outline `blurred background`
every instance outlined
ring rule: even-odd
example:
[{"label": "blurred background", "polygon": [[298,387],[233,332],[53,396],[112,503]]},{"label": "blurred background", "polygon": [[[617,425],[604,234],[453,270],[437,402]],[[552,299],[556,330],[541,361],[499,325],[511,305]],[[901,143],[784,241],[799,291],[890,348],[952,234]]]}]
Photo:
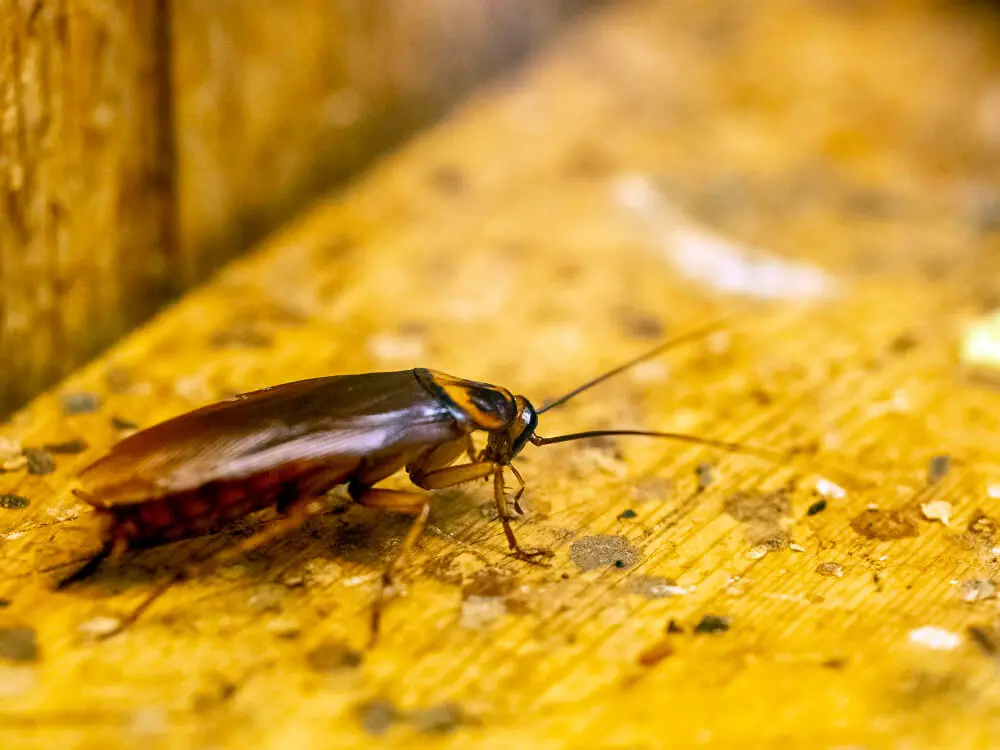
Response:
[{"label": "blurred background", "polygon": [[[0,416],[22,404],[528,53],[588,5],[587,0],[0,0]],[[1000,139],[1000,80],[994,80],[998,50],[994,4],[969,0],[698,2],[658,0],[664,32],[663,75],[644,95],[663,101],[658,133],[688,152],[665,173],[672,194],[699,217],[752,237],[754,227],[840,181],[832,198],[876,223],[898,211],[901,202],[871,186],[880,181],[905,191],[907,161],[918,156],[985,234],[1000,223],[995,179]],[[868,252],[889,224],[861,226],[866,236],[839,237],[835,244],[810,235],[811,251],[802,251],[794,231],[809,223],[797,218],[786,242],[800,253],[848,254],[873,266],[895,257],[893,247],[914,262],[926,240],[895,237],[877,255]],[[781,148],[799,155],[795,179],[771,180],[767,163],[789,162]],[[734,166],[726,173],[701,171],[706,154],[732,153]],[[593,172],[600,156],[581,155],[580,173]],[[893,232],[905,231],[905,222],[891,222]]]}]

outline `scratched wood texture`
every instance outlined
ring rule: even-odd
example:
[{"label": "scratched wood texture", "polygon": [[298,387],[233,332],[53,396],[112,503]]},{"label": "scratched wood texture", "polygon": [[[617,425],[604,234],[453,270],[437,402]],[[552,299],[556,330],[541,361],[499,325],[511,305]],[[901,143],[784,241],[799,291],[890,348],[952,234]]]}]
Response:
[{"label": "scratched wood texture", "polygon": [[[572,27],[524,73],[487,93],[262,244],[256,251],[15,416],[1,431],[11,467],[20,447],[54,446],[59,453],[30,452],[30,467],[1,474],[0,734],[4,748],[246,747],[625,748],[696,747],[991,747],[999,727],[996,600],[988,597],[997,564],[998,393],[966,378],[954,354],[963,323],[998,302],[999,24],[987,4],[913,2],[888,4],[732,0],[662,3],[649,0],[601,10]],[[51,594],[49,566],[80,559],[94,545],[91,519],[70,493],[72,472],[101,453],[130,423],[145,425],[234,392],[308,376],[424,365],[503,384],[540,402],[660,339],[733,312],[727,329],[596,389],[542,421],[541,434],[614,425],[683,430],[799,452],[783,466],[693,447],[633,439],[526,450],[518,464],[529,485],[527,514],[515,526],[524,543],[553,549],[553,566],[543,569],[510,559],[481,485],[437,493],[431,523],[387,613],[382,645],[361,653],[378,570],[405,530],[405,521],[366,510],[337,508],[244,562],[172,587],[130,631],[100,643],[89,636],[136,605],[162,570],[235,541],[259,520],[227,534],[133,554],[125,567],[65,593]],[[924,519],[921,505],[948,502],[949,524]],[[816,483],[824,477],[841,487],[819,511]]]}]

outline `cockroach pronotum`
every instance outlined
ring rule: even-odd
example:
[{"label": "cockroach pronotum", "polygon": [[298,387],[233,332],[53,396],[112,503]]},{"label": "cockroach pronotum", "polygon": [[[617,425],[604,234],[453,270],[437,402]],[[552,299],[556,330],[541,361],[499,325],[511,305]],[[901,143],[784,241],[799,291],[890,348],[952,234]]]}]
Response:
[{"label": "cockroach pronotum", "polygon": [[[422,492],[379,488],[376,484],[404,468],[419,490],[437,490],[476,480],[492,480],[494,500],[507,542],[514,555],[527,561],[550,552],[522,549],[515,536],[503,479],[507,468],[521,485],[514,499],[515,509],[525,483],[511,462],[528,443],[539,446],[604,436],[631,435],[667,438],[780,461],[787,457],[761,448],[678,433],[634,430],[594,430],[545,438],[536,433],[539,415],[636,364],[719,327],[717,322],[676,337],[589,381],[540,408],[500,386],[471,381],[427,369],[323,377],[269,387],[189,412],[128,436],[78,476],[83,489],[75,491],[105,519],[103,546],[95,556],[58,584],[60,588],[92,575],[106,557],[118,561],[129,547],[152,546],[202,534],[254,512],[274,506],[281,517],[270,526],[217,557],[232,558],[292,530],[325,506],[318,500],[335,487],[346,484],[349,496],[360,505],[413,515],[415,521],[384,571],[372,616],[372,639],[377,636],[382,599],[398,564],[422,534],[430,511],[429,496]],[[471,437],[475,432],[486,432],[486,446],[477,452]],[[127,620],[132,622],[152,601],[155,594]],[[469,462],[454,463],[465,454]]]}]

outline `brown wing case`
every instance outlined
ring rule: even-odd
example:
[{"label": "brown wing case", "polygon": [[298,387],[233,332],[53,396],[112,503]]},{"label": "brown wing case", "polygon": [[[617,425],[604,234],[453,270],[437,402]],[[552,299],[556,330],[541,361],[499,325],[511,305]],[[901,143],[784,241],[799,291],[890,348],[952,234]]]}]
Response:
[{"label": "brown wing case", "polygon": [[196,488],[208,482],[240,479],[294,463],[320,463],[340,458],[361,457],[390,448],[454,439],[463,433],[450,408],[420,384],[412,371],[337,376],[305,380],[258,390],[181,415],[130,436],[79,475],[85,490],[107,505],[130,504]]}]

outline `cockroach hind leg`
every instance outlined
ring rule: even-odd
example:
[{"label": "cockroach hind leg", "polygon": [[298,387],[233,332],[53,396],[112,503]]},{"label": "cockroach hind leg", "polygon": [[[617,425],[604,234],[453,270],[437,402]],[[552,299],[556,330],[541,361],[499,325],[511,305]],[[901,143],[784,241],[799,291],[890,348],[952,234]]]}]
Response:
[{"label": "cockroach hind leg", "polygon": [[55,590],[63,590],[92,576],[106,559],[112,554],[113,544],[108,541],[96,554],[80,567],[71,573],[58,580],[55,586]]},{"label": "cockroach hind leg", "polygon": [[128,542],[125,537],[117,536],[112,539],[106,541],[99,551],[78,569],[58,581],[55,586],[55,590],[63,590],[69,586],[93,576],[105,560],[109,560],[112,564],[116,565],[120,562],[128,547]]}]

